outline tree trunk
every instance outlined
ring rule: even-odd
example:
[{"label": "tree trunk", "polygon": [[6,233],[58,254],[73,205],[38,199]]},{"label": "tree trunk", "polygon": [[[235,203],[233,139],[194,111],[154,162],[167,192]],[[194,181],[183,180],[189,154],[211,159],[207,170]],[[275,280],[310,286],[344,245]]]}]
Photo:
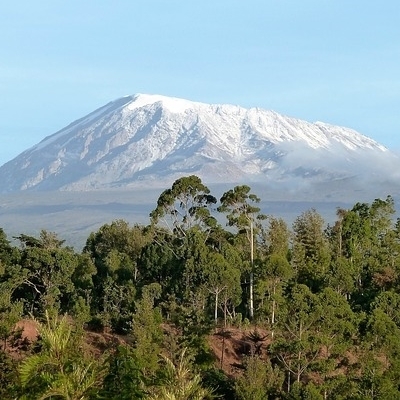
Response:
[{"label": "tree trunk", "polygon": [[222,348],[221,353],[220,368],[222,371],[224,359],[225,345],[225,327],[223,331]]},{"label": "tree trunk", "polygon": [[271,337],[273,340],[274,336],[274,332],[275,316],[275,309],[276,305],[275,300],[274,298],[272,304],[272,308],[271,325]]},{"label": "tree trunk", "polygon": [[273,289],[273,296],[272,305],[271,322],[271,337],[273,341],[274,336],[274,332],[275,316],[276,302],[275,300],[276,288],[274,284]]},{"label": "tree trunk", "polygon": [[220,290],[216,289],[215,294],[215,304],[214,315],[215,323],[217,326],[218,312],[218,297],[219,291]]},{"label": "tree trunk", "polygon": [[250,294],[249,292],[250,302],[250,308],[249,312],[250,316],[250,319],[253,319],[254,315],[254,302],[253,293],[254,277],[253,273],[254,265],[254,238],[253,227],[253,223],[251,220],[250,225],[250,240],[251,260],[251,266],[250,277],[249,288]]},{"label": "tree trunk", "polygon": [[224,328],[228,327],[227,326],[227,302],[225,299],[224,306]]}]

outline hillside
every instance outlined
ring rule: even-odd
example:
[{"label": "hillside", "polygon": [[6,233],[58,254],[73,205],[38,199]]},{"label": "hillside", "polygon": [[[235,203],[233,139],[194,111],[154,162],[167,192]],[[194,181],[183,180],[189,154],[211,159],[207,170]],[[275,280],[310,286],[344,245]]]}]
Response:
[{"label": "hillside", "polygon": [[[225,329],[220,328],[207,335],[207,342],[215,360],[215,366],[222,369],[227,375],[233,377],[241,374],[243,370],[243,361],[245,357],[256,353],[260,355],[266,356],[266,347],[270,340],[268,339],[269,333],[263,329],[252,327],[241,328],[231,326]],[[18,322],[16,327],[19,332],[15,341],[7,343],[6,352],[13,358],[17,360],[24,359],[31,351],[38,339],[37,321],[30,319],[25,319]],[[101,356],[106,350],[111,350],[117,345],[132,345],[132,338],[128,335],[123,335],[105,331],[101,332],[96,331],[86,330],[84,334],[85,338],[86,350],[97,357]],[[256,330],[264,338],[255,346],[252,336]],[[171,335],[171,328],[164,324],[164,335]]]}]

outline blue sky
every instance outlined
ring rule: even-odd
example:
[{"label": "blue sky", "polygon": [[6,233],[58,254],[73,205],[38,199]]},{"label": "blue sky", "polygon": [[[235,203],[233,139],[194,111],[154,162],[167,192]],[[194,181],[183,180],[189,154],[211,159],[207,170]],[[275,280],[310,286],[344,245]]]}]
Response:
[{"label": "blue sky", "polygon": [[128,94],[140,93],[159,94],[210,103],[226,103],[271,109],[283,114],[310,121],[321,121],[353,128],[396,151],[400,150],[400,1],[344,0],[136,0],[68,0],[22,0],[15,2],[3,1],[0,17],[0,165],[59,129],[110,101]]}]

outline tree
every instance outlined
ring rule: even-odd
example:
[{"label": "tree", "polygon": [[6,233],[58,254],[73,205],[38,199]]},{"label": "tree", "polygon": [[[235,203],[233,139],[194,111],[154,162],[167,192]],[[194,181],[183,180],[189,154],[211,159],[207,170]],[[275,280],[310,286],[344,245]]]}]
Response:
[{"label": "tree", "polygon": [[20,263],[23,269],[19,272],[20,284],[18,288],[14,293],[14,298],[26,299],[30,305],[30,312],[36,315],[43,314],[45,310],[61,311],[65,311],[68,306],[68,299],[75,289],[72,280],[72,276],[78,264],[79,258],[72,248],[63,246],[64,241],[58,239],[56,234],[42,230],[39,238],[23,235],[18,236],[22,246]]},{"label": "tree", "polygon": [[15,288],[11,285],[11,281],[10,281],[0,283],[0,338],[3,342],[3,350],[5,351],[7,346],[7,342],[10,337],[15,333],[15,327],[17,322],[21,319],[23,310],[23,305],[21,301],[12,302],[12,294]]},{"label": "tree", "polygon": [[393,227],[393,217],[395,213],[394,204],[394,199],[389,195],[386,200],[376,199],[372,202],[370,209],[371,229],[373,236],[373,241],[374,245],[372,249],[369,265],[369,278],[371,282],[371,291],[378,293],[383,289],[389,290],[394,288],[400,276],[398,267],[400,260],[400,243],[398,233]]},{"label": "tree", "polygon": [[[153,233],[151,229],[136,224],[131,227],[125,220],[115,220],[110,224],[106,224],[100,227],[98,231],[90,235],[82,252],[89,254],[92,258],[97,270],[96,280],[101,280],[106,276],[115,273],[122,280],[131,280],[135,282],[139,279],[138,272],[138,262],[143,248],[152,241]],[[113,258],[119,263],[116,268],[110,261],[110,253],[113,252]],[[100,283],[96,281],[97,286]]]},{"label": "tree", "polygon": [[[260,263],[259,282],[257,289],[262,300],[261,307],[269,307],[269,320],[271,327],[271,336],[274,337],[276,318],[277,306],[282,300],[284,284],[286,284],[293,275],[293,270],[288,260],[281,254],[277,253],[273,253]],[[266,303],[264,306],[264,298]]]},{"label": "tree", "polygon": [[0,398],[4,400],[13,400],[18,398],[18,386],[17,388],[18,377],[17,362],[13,357],[2,351],[0,351]]},{"label": "tree", "polygon": [[287,224],[282,218],[276,218],[272,216],[268,216],[268,223],[266,229],[263,229],[261,233],[261,239],[260,248],[261,256],[267,257],[273,254],[278,254],[288,259],[290,252],[290,245],[291,233]]},{"label": "tree", "polygon": [[346,354],[352,347],[358,338],[357,333],[357,329],[360,321],[358,316],[352,311],[350,305],[343,296],[331,288],[327,287],[317,294],[318,300],[321,306],[321,312],[313,333],[315,340],[320,346],[320,350],[315,363],[315,369],[319,374],[322,382],[319,386],[326,399],[338,392],[338,387],[341,383],[337,378],[341,373],[341,369],[347,361]]},{"label": "tree", "polygon": [[71,300],[71,306],[69,310],[74,317],[78,325],[80,323],[81,327],[91,319],[91,305],[93,298],[94,286],[93,277],[96,273],[96,268],[90,256],[86,253],[83,253],[78,256],[78,262],[74,271],[71,277],[75,290]]},{"label": "tree", "polygon": [[114,352],[110,354],[105,362],[107,370],[99,396],[100,399],[116,400],[133,400],[144,399],[146,395],[145,390],[145,379],[141,370],[140,363],[135,354],[133,349],[129,346],[123,346],[121,345],[116,348]]},{"label": "tree", "polygon": [[153,224],[157,224],[162,220],[165,227],[179,237],[185,236],[187,230],[197,226],[203,229],[207,230],[216,225],[216,219],[212,217],[210,207],[217,202],[215,197],[210,194],[210,190],[202,183],[200,178],[194,175],[177,179],[173,184],[171,188],[164,191],[160,196],[157,202],[157,206],[150,214],[151,220]]},{"label": "tree", "polygon": [[371,399],[375,400],[384,399],[390,399],[398,397],[398,387],[399,383],[398,370],[396,379],[393,379],[390,372],[386,368],[385,363],[380,360],[376,353],[367,348],[363,348],[359,355],[359,361],[360,369],[357,375],[354,379],[357,385],[358,396],[353,397],[357,399]]},{"label": "tree", "polygon": [[29,356],[20,364],[19,372],[24,398],[34,400],[60,397],[67,400],[80,400],[89,399],[91,394],[97,390],[102,380],[102,371],[98,363],[82,356],[79,352],[79,338],[74,337],[71,326],[65,316],[61,318],[56,317],[51,318],[47,312],[45,323],[38,323],[38,330],[41,340],[42,348],[40,353]]},{"label": "tree", "polygon": [[18,249],[15,248],[10,245],[10,241],[8,240],[6,235],[3,229],[1,227],[0,230],[0,280],[5,271],[5,267],[12,264],[15,260],[15,258],[17,258],[18,253]]},{"label": "tree", "polygon": [[192,367],[185,349],[181,353],[178,361],[175,365],[168,357],[163,356],[164,364],[162,371],[162,374],[159,380],[159,385],[153,388],[154,394],[149,396],[149,400],[203,400],[212,398],[212,390],[202,386],[201,378],[200,374],[192,372]]},{"label": "tree", "polygon": [[239,306],[242,299],[241,276],[241,258],[237,249],[229,243],[224,243],[219,250],[223,256],[227,264],[227,268],[221,271],[221,279],[226,288],[222,293],[220,297],[220,306],[223,312],[224,318],[224,326],[226,326],[228,316],[232,321],[236,316],[236,307]]},{"label": "tree", "polygon": [[356,203],[351,210],[342,213],[339,230],[342,255],[353,276],[354,288],[351,294],[351,299],[354,306],[367,311],[380,289],[394,287],[398,274],[396,266],[399,260],[399,244],[396,230],[392,230],[392,219],[394,212],[393,200],[389,195],[386,200],[376,199],[371,205],[367,203]]},{"label": "tree", "polygon": [[162,319],[160,311],[155,305],[155,301],[160,297],[161,289],[158,284],[154,283],[143,288],[141,299],[135,303],[136,311],[133,317],[133,323],[131,332],[134,342],[134,348],[133,352],[140,365],[141,370],[144,376],[148,377],[155,373],[158,368],[157,364],[162,340],[162,334],[161,325]]},{"label": "tree", "polygon": [[238,377],[235,383],[236,395],[238,400],[266,400],[270,398],[276,398],[281,389],[284,379],[284,378],[278,368],[273,368],[269,360],[263,360],[257,356],[253,355],[245,359],[244,366],[244,371],[243,375]]},{"label": "tree", "polygon": [[259,222],[267,217],[265,215],[260,213],[260,208],[254,205],[254,203],[259,203],[260,199],[254,194],[250,193],[250,187],[245,185],[237,186],[223,194],[220,200],[221,205],[218,207],[218,211],[221,212],[227,213],[228,225],[236,227],[240,233],[244,233],[250,246],[250,262],[249,285],[249,314],[250,318],[254,318],[254,299],[253,295],[254,285],[254,237],[255,233],[259,228]]},{"label": "tree", "polygon": [[[205,269],[206,279],[205,285],[208,291],[214,295],[214,318],[215,324],[217,324],[218,318],[218,309],[221,302],[221,296],[224,306],[224,325],[226,325],[227,304],[230,299],[233,300],[239,296],[241,291],[240,284],[240,270],[229,262],[221,253],[210,252],[207,257]],[[223,293],[226,296],[222,297]]]},{"label": "tree", "polygon": [[259,256],[256,265],[256,273],[258,281],[256,288],[256,292],[260,300],[259,309],[266,313],[269,322],[271,326],[271,334],[273,339],[274,333],[274,327],[276,318],[277,306],[281,298],[284,285],[293,277],[294,273],[289,261],[290,257],[289,240],[290,242],[291,233],[286,223],[283,219],[271,217],[268,218],[268,223],[266,228],[262,230],[261,241],[259,248]]},{"label": "tree", "polygon": [[376,358],[383,363],[383,368],[390,373],[391,378],[396,385],[400,380],[400,366],[399,362],[400,354],[400,313],[399,309],[400,301],[400,295],[393,291],[387,291],[379,294],[371,305],[373,309],[367,318],[365,344],[367,348],[374,352]]},{"label": "tree", "polygon": [[166,298],[168,294],[179,297],[180,288],[182,284],[182,274],[183,264],[181,254],[177,251],[177,247],[181,248],[183,244],[179,241],[178,246],[175,242],[175,238],[162,231],[157,233],[155,240],[149,243],[143,248],[138,265],[141,285],[147,285],[153,283],[158,283],[162,289],[162,298]]},{"label": "tree", "polygon": [[304,284],[310,287],[313,292],[321,290],[326,284],[326,280],[330,259],[330,251],[327,239],[324,232],[324,222],[322,217],[317,213],[315,208],[302,213],[294,222],[293,225],[294,238],[293,239],[292,264],[297,275],[297,279],[298,283]]},{"label": "tree", "polygon": [[290,391],[292,381],[291,376],[294,375],[296,382],[300,383],[303,375],[316,359],[319,353],[320,345],[316,331],[318,327],[322,312],[318,297],[306,286],[301,284],[295,284],[289,290],[289,292],[285,298],[285,302],[282,306],[281,317],[278,322],[279,329],[276,333],[276,338],[269,348],[270,355],[287,371],[287,383],[288,391]]},{"label": "tree", "polygon": [[117,220],[109,224],[103,225],[97,232],[90,235],[83,251],[90,256],[94,264],[96,273],[93,277],[93,287],[92,310],[94,314],[104,322],[103,326],[107,326],[120,333],[129,331],[132,320],[133,310],[133,304],[137,288],[141,279],[139,263],[143,248],[151,241],[153,233],[150,229],[137,225],[130,227],[126,221]]}]

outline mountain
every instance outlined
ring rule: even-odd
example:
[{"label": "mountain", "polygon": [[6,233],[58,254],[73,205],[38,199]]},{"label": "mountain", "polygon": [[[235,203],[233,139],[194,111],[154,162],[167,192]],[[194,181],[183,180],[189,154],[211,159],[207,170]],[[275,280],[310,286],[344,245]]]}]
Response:
[{"label": "mountain", "polygon": [[400,168],[400,159],[379,143],[353,130],[320,122],[312,123],[284,116],[272,111],[255,108],[247,109],[232,105],[215,105],[156,95],[139,94],[121,98],[107,104],[43,140],[0,167],[0,193],[6,193],[23,190],[46,191],[77,191],[146,188],[164,188],[182,175],[195,174],[201,177],[206,184],[231,183],[258,183],[292,189],[298,187],[333,188],[343,184],[360,186],[386,183],[389,188],[397,185]]}]

